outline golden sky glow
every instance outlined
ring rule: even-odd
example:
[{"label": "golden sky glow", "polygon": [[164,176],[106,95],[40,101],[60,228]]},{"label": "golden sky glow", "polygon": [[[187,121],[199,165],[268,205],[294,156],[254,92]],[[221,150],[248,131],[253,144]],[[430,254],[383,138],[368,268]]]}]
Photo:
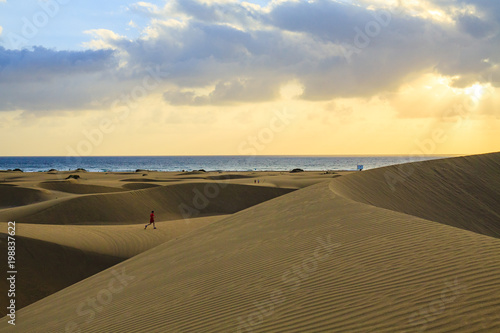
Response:
[{"label": "golden sky glow", "polygon": [[[0,155],[243,155],[430,154],[470,154],[498,151],[500,147],[499,42],[499,21],[493,13],[500,5],[492,4],[493,8],[482,7],[474,1],[445,6],[437,1],[390,1],[320,1],[302,2],[284,1],[264,2],[216,1],[204,2],[194,0],[186,2],[168,1],[161,5],[143,2],[127,4],[127,11],[118,6],[114,14],[124,18],[105,25],[104,20],[91,23],[74,22],[70,34],[79,44],[75,47],[69,39],[57,44],[47,36],[58,24],[56,20],[35,38],[25,38],[26,45],[12,45],[14,20],[0,21],[0,138]],[[22,14],[20,7],[8,1],[0,4],[13,14]],[[79,8],[83,15],[91,15],[93,8]],[[60,20],[70,20],[60,7]]]}]

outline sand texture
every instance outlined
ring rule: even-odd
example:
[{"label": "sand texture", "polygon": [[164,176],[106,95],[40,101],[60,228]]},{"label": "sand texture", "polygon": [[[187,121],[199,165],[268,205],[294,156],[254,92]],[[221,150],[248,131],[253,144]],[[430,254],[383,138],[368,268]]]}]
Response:
[{"label": "sand texture", "polygon": [[[196,174],[166,176],[157,174],[144,183],[162,185],[129,191],[82,194],[69,193],[53,199],[54,189],[29,204],[18,203],[0,211],[2,219],[12,213],[27,222],[19,224],[20,235],[37,247],[44,248],[39,259],[62,264],[64,270],[86,269],[81,262],[110,265],[105,269],[17,311],[16,328],[6,325],[7,317],[0,320],[0,332],[330,332],[500,332],[500,241],[498,237],[500,200],[500,153],[495,153],[395,166],[341,175],[267,173],[253,176],[263,180],[257,185],[254,178],[238,177],[222,180]],[[191,192],[222,181],[226,185],[227,195],[222,191],[184,227],[172,208],[176,205],[192,203]],[[139,206],[153,200],[164,218],[158,224],[162,234],[143,236],[160,230],[141,230]],[[86,258],[73,265],[50,253],[50,246],[69,248]],[[119,177],[138,178],[131,175],[107,175],[115,180],[106,185],[106,175],[97,175],[93,185],[123,188]],[[66,217],[80,205],[86,206],[78,223],[70,223]],[[17,185],[37,189],[33,180],[19,180]],[[97,209],[101,212],[97,221],[94,216],[90,209]],[[43,224],[60,217],[58,225]],[[38,277],[40,284],[50,277],[42,274]]]}]

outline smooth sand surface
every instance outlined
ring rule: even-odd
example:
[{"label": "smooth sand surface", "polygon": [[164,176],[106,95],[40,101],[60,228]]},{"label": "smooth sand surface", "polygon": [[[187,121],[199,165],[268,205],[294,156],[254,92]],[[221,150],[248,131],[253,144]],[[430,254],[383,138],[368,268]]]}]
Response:
[{"label": "smooth sand surface", "polygon": [[[41,332],[188,332],[495,332],[500,330],[500,241],[495,235],[485,235],[483,230],[497,230],[499,205],[498,186],[500,171],[498,164],[500,153],[412,164],[414,169],[395,190],[381,180],[388,172],[396,173],[401,167],[395,166],[350,174],[332,179],[331,175],[318,183],[244,209],[154,247],[17,311],[16,328],[8,327],[6,317],[0,321],[0,331]],[[466,226],[465,217],[456,227],[446,215],[461,216],[461,211],[471,224]],[[456,189],[478,200],[471,202],[461,201]],[[421,218],[427,210],[431,216]],[[241,177],[234,181],[248,181]],[[436,201],[443,208],[441,214]]]}]

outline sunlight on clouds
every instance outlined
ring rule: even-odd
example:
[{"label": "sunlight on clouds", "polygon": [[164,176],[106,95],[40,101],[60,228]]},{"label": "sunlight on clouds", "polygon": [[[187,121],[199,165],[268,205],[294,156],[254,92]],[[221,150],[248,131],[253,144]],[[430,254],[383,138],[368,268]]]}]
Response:
[{"label": "sunlight on clouds", "polygon": [[282,98],[286,100],[290,100],[300,96],[304,91],[304,87],[296,80],[287,83],[280,88],[280,94]]},{"label": "sunlight on clouds", "polygon": [[151,3],[145,2],[138,2],[134,5],[141,8],[146,11],[150,13],[158,13],[159,11],[158,6],[155,5]]},{"label": "sunlight on clouds", "polygon": [[[210,105],[196,106],[174,106],[166,104],[163,99],[162,90],[154,92],[136,101],[125,119],[116,122],[113,131],[105,136],[102,144],[94,148],[93,155],[144,154],[147,146],[147,153],[155,155],[218,154],[241,154],[237,147],[251,136],[255,137],[262,129],[267,127],[277,111],[287,110],[294,116],[283,130],[274,134],[273,140],[258,150],[258,154],[374,154],[405,154],[415,150],[415,141],[426,139],[426,128],[444,128],[449,138],[435,153],[474,153],[479,145],[485,149],[493,149],[498,139],[488,143],[480,142],[484,136],[481,131],[485,121],[476,117],[475,112],[456,115],[452,109],[462,98],[484,94],[483,86],[475,85],[464,89],[462,93],[448,86],[453,79],[433,74],[426,74],[415,79],[401,89],[396,96],[384,96],[369,98],[338,98],[325,102],[313,102],[296,99],[302,92],[302,85],[293,79],[280,87],[281,99],[257,104],[251,103],[223,106]],[[24,139],[13,145],[11,153],[22,147],[34,147],[33,151],[23,150],[35,155],[39,143],[35,144],[29,132],[39,132],[38,128],[59,128],[50,139],[40,135],[43,144],[53,155],[66,155],[66,145],[74,147],[85,137],[82,133],[96,128],[103,118],[115,119],[126,107],[122,104],[118,107],[100,112],[86,111],[70,117],[31,118],[27,121],[17,112],[1,113],[0,123],[13,124],[12,131],[8,128],[2,129],[0,136],[13,134],[15,128]],[[209,94],[213,87],[196,89],[196,94]],[[451,121],[443,122],[442,117],[451,112]],[[495,138],[491,129],[487,132],[489,138]]]},{"label": "sunlight on clouds", "polygon": [[126,37],[119,35],[114,32],[110,30],[104,29],[96,29],[92,30],[85,31],[83,32],[90,35],[94,38],[89,42],[83,43],[83,46],[93,50],[108,49],[115,50],[118,61],[118,69],[125,68],[128,64],[128,53],[124,50],[119,49],[111,42],[118,40],[126,39]]},{"label": "sunlight on clouds", "polygon": [[[486,89],[492,89],[491,84],[485,84],[475,83],[469,87],[461,88],[452,87],[452,83],[456,80],[460,79],[460,76],[446,77],[441,76],[436,79],[437,83],[445,88],[445,90],[452,92],[454,95],[458,96],[465,95],[471,98],[475,103],[479,103],[484,94]],[[429,89],[435,89],[435,86],[430,85],[426,86]]]},{"label": "sunlight on clouds", "polygon": [[211,4],[215,3],[220,4],[232,4],[239,3],[239,1],[237,0],[198,0],[198,2],[205,4]]},{"label": "sunlight on clouds", "polygon": [[257,4],[246,2],[244,1],[240,4],[245,8],[250,9],[256,11],[257,11],[261,10],[261,6],[260,6]]},{"label": "sunlight on clouds", "polygon": [[465,94],[469,96],[475,103],[478,103],[481,99],[484,93],[484,88],[482,85],[478,84],[474,84],[473,86],[464,89]]},{"label": "sunlight on clouds", "polygon": [[495,88],[491,86],[491,83],[487,83],[483,84],[477,82],[467,87],[463,88],[457,88],[452,86],[453,81],[461,79],[458,75],[453,77],[444,77],[440,79],[442,84],[447,86],[455,95],[460,96],[467,96],[476,104],[478,104],[486,93],[493,94]]},{"label": "sunlight on clouds", "polygon": [[447,18],[446,15],[443,11],[435,10],[428,10],[427,12],[429,13],[430,17],[431,17],[435,20],[440,21],[446,21],[451,22],[451,20],[448,16]]},{"label": "sunlight on clouds", "polygon": [[451,24],[454,22],[453,13],[451,12],[447,12],[441,7],[436,5],[430,1],[408,0],[405,1],[401,0],[404,5],[406,12],[413,16],[431,20],[443,23]]},{"label": "sunlight on clouds", "polygon": [[491,105],[483,102],[488,99],[495,100],[497,95],[494,88],[489,84],[483,84],[477,83],[465,88],[457,88],[452,86],[452,82],[459,77],[449,77],[432,74],[427,74],[417,78],[401,87],[398,92],[392,95],[386,95],[391,102],[393,108],[398,111],[400,117],[407,118],[422,118],[447,119],[465,113],[472,117],[485,117],[492,114]]},{"label": "sunlight on clouds", "polygon": [[[398,11],[402,11],[402,14],[408,15],[425,19],[429,19],[438,22],[450,24],[454,22],[454,15],[460,7],[445,7],[437,5],[432,1],[424,0],[362,0],[358,2],[364,3],[367,7],[366,8],[376,11],[382,8],[389,8]],[[467,9],[468,13],[473,7]]]},{"label": "sunlight on clouds", "polygon": [[109,41],[117,40],[125,38],[124,36],[121,36],[110,30],[104,29],[95,29],[84,31],[84,33],[92,36],[94,38],[89,42],[83,43],[83,46],[94,50],[99,49],[118,49],[113,44],[108,42]]},{"label": "sunlight on clouds", "polygon": [[[159,38],[161,33],[163,29],[171,29],[179,31],[188,27],[187,16],[182,18],[178,18],[158,19],[156,18],[151,20],[151,24],[143,29],[142,32],[141,40],[153,40]],[[170,41],[180,47],[184,44],[182,40],[176,40],[173,38],[169,38],[169,42]]]}]

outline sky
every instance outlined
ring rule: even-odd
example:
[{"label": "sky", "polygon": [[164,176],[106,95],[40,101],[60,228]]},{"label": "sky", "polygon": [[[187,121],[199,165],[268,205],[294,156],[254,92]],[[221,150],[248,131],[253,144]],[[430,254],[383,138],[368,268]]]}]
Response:
[{"label": "sky", "polygon": [[500,2],[488,0],[310,0],[237,1],[233,0],[170,0],[146,2],[107,0],[0,0],[0,156],[195,155],[371,155],[476,154],[500,151]]}]

